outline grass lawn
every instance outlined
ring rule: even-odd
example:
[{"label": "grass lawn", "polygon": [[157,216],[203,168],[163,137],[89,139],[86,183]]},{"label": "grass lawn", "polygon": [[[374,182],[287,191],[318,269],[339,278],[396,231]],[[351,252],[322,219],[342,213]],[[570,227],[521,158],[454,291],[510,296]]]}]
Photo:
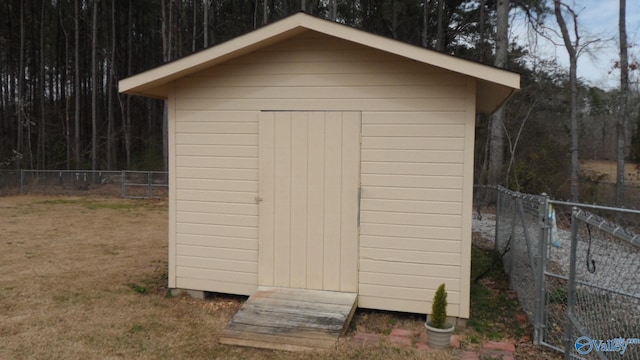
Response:
[{"label": "grass lawn", "polygon": [[[375,346],[361,346],[350,343],[348,339],[357,331],[387,334],[397,327],[412,329],[418,335],[422,330],[423,316],[376,311],[358,310],[345,340],[341,342],[337,349],[329,352],[291,353],[219,345],[219,334],[235,312],[240,308],[245,298],[219,295],[205,301],[199,301],[184,296],[169,297],[166,288],[167,246],[167,214],[166,201],[149,201],[108,198],[33,196],[0,197],[0,359],[161,359],[165,358],[222,359],[455,359],[457,353],[453,350],[428,353],[409,347],[399,347],[384,341]],[[473,349],[486,339],[507,339],[513,342],[526,341],[531,329],[519,323],[518,310],[510,294],[501,295],[494,280],[496,275],[491,273],[472,288],[472,319],[464,333],[463,348]],[[474,259],[479,257],[474,249]]]}]

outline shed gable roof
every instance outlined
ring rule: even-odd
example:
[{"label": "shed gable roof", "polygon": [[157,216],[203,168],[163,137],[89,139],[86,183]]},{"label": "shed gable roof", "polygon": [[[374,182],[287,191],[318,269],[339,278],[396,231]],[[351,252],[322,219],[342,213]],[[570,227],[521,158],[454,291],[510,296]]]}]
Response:
[{"label": "shed gable roof", "polygon": [[491,113],[498,109],[513,93],[519,89],[520,75],[515,73],[455,57],[373,34],[334,22],[317,18],[304,13],[298,13],[215,46],[122,80],[119,83],[119,90],[125,93],[153,97],[164,98],[168,96],[168,84],[172,81],[290,38],[307,31],[314,31],[400,56],[451,71],[473,77],[478,80],[477,89],[476,110],[481,113]]}]

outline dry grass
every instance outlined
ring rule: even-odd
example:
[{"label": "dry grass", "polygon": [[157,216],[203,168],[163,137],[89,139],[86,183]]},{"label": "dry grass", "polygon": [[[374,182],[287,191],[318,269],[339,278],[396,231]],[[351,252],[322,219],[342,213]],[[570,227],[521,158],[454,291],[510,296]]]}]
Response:
[{"label": "dry grass", "polygon": [[[183,297],[166,297],[167,233],[167,211],[165,202],[80,197],[12,196],[0,198],[0,359],[160,359],[164,358],[253,359],[451,359],[456,354],[452,351],[426,353],[407,347],[397,347],[383,341],[376,346],[362,347],[343,341],[335,351],[320,353],[287,353],[219,345],[219,333],[242,303],[244,298],[219,296],[205,302]],[[398,316],[386,313],[360,311],[354,320],[351,331],[358,330],[385,333],[398,326],[419,330],[422,319],[416,316]]]}]

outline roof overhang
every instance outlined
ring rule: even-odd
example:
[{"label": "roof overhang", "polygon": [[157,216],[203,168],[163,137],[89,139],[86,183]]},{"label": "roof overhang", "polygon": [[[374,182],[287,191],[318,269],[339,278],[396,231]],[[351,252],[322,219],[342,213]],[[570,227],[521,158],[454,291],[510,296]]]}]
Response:
[{"label": "roof overhang", "polygon": [[334,22],[317,18],[304,13],[298,13],[210,48],[119,81],[119,91],[129,94],[160,98],[167,98],[169,91],[168,84],[172,81],[290,38],[307,31],[314,31],[400,56],[447,70],[477,78],[477,91],[476,108],[478,112],[490,114],[502,106],[520,87],[520,76],[516,73],[466,60],[380,36]]}]

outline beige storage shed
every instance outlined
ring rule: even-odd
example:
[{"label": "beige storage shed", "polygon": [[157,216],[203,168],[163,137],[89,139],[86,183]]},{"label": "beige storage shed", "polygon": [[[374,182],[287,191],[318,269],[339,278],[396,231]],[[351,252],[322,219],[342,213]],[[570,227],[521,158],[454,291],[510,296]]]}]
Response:
[{"label": "beige storage shed", "polygon": [[418,313],[429,313],[432,296],[439,283],[447,283],[450,316],[469,318],[472,204],[475,113],[493,113],[519,88],[519,75],[364,32],[350,27],[299,13],[219,45],[120,81],[120,92],[168,99],[169,139],[169,288],[251,295],[259,285],[356,293],[359,307]]}]

